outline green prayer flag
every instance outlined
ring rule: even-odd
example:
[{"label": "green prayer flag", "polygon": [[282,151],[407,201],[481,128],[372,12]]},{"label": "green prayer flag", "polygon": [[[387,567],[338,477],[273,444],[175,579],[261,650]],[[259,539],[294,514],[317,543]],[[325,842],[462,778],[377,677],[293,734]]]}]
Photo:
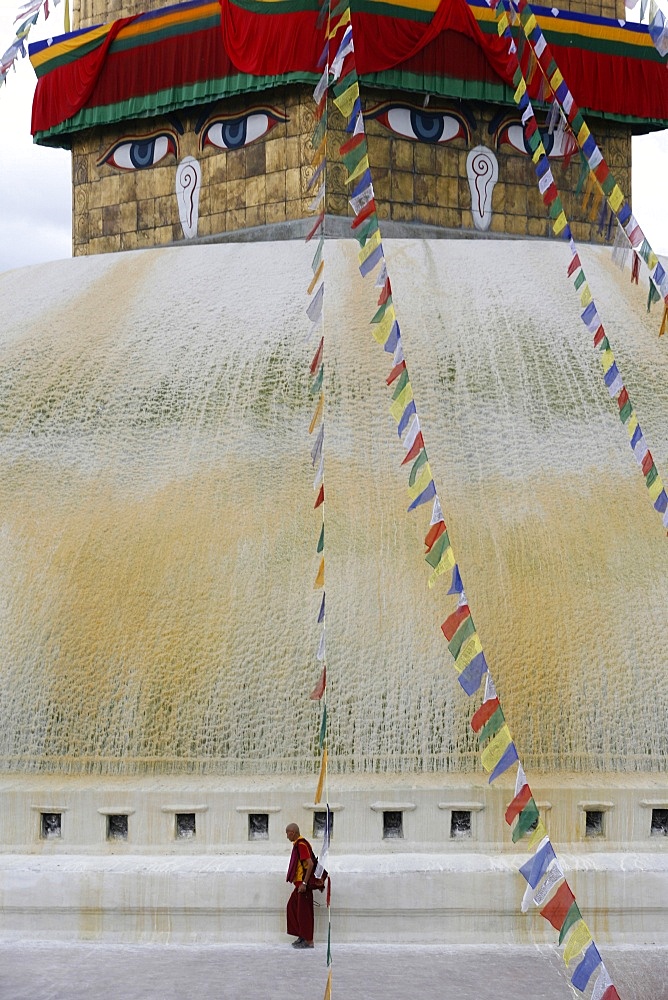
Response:
[{"label": "green prayer flag", "polygon": [[324,364],[322,364],[314,381],[311,386],[309,391],[311,395],[318,395],[321,389],[323,383],[324,371]]},{"label": "green prayer flag", "polygon": [[321,750],[324,745],[326,736],[327,718],[327,708],[326,703],[323,707],[319,738],[319,744]]},{"label": "green prayer flag", "polygon": [[647,311],[649,312],[652,305],[656,302],[660,300],[661,296],[659,291],[650,279],[649,288],[647,304]]},{"label": "green prayer flag", "polygon": [[655,464],[653,464],[645,478],[647,489],[653,484],[656,479],[658,475],[658,471]]},{"label": "green prayer flag", "polygon": [[418,455],[414,462],[409,475],[409,486],[413,486],[420,470],[427,461],[427,454],[425,449],[423,448]]},{"label": "green prayer flag", "polygon": [[500,705],[483,727],[479,731],[478,736],[480,743],[494,736],[503,726],[505,722],[505,717]]},{"label": "green prayer flag", "polygon": [[578,290],[585,281],[586,280],[584,272],[581,269],[574,283],[575,290]]},{"label": "green prayer flag", "polygon": [[319,539],[317,546],[317,553],[321,553],[324,548],[324,523],[323,523]]},{"label": "green prayer flag", "polygon": [[559,935],[559,945],[562,944],[569,929],[582,918],[582,916],[576,902],[573,902],[570,907],[567,913]]},{"label": "green prayer flag", "polygon": [[390,295],[386,301],[380,306],[372,318],[370,322],[374,324],[381,322],[388,306],[392,304],[392,296]]},{"label": "green prayer flag", "polygon": [[619,413],[622,423],[626,423],[630,417],[632,412],[632,407],[630,401],[627,401],[621,409]]},{"label": "green prayer flag", "polygon": [[512,841],[516,842],[526,835],[535,825],[539,819],[539,811],[534,799],[532,797],[519,815],[517,822],[512,833]]},{"label": "green prayer flag", "polygon": [[430,550],[425,556],[425,559],[432,568],[436,568],[441,559],[443,554],[450,545],[448,533],[446,529],[439,537]]},{"label": "green prayer flag", "polygon": [[409,380],[409,375],[407,369],[404,369],[401,373],[398,379],[391,399],[395,400],[403,390],[407,384]]}]

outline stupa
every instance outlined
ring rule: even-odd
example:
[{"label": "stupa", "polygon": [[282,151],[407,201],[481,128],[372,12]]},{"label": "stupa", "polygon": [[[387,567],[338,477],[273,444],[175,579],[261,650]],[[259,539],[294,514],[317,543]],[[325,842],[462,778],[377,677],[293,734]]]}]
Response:
[{"label": "stupa", "polygon": [[[303,241],[310,228],[318,5],[284,0],[160,5],[81,0],[72,33],[30,49],[38,80],[33,115],[35,141],[73,149],[73,260],[42,266],[28,305],[16,293],[27,272],[0,275],[4,322],[2,488],[3,661],[0,739],[3,930],[128,939],[282,934],[284,827],[289,820],[321,836],[323,808],[312,801],[318,762],[318,708],[308,697],[314,681],[312,490],[305,306],[312,247]],[[369,157],[396,303],[439,494],[504,707],[553,841],[565,848],[580,903],[603,941],[665,939],[668,856],[667,697],[662,681],[668,567],[665,540],[572,297],[563,242],[552,239],[528,139],[498,47],[494,14],[482,3],[421,2],[352,5]],[[333,870],[340,880],[340,937],[423,940],[544,940],[546,932],[521,914],[517,854],[502,822],[511,779],[489,787],[441,631],[445,588],[426,589],[420,522],[406,513],[404,472],[387,406],[384,361],[368,331],[376,298],[358,276],[343,162],[334,155],[327,168],[327,622]],[[630,136],[668,123],[665,66],[643,27],[624,23],[624,6],[606,1],[535,11],[620,186],[630,191]],[[587,183],[584,162],[545,105],[540,128],[583,259],[659,467],[667,459],[668,365],[646,297],[611,261],[615,218]],[[331,114],[332,150],[344,140],[344,121]],[[411,893],[416,871],[425,875],[425,896]],[[262,874],[261,888],[248,895],[248,873]]]}]

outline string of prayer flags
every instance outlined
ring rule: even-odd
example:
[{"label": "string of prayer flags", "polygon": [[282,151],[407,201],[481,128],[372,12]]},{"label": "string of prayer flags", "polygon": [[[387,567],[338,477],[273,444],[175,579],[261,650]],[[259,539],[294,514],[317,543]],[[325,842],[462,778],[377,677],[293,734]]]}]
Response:
[{"label": "string of prayer flags", "polygon": [[[559,215],[550,208],[555,235],[562,234],[570,242],[571,258],[567,273],[572,280],[580,301],[582,322],[593,336],[594,347],[599,350],[604,382],[610,396],[616,400],[621,421],[626,425],[631,442],[639,423],[597,310],[569,224],[559,198],[555,193],[554,204],[559,203]],[[551,177],[548,160],[540,135],[532,104],[527,93],[518,86],[515,96],[527,128],[536,140],[532,145],[535,168],[538,178]],[[662,518],[663,526],[668,530],[668,496],[653,460],[645,455],[640,463],[651,503]],[[497,0],[496,6],[498,22],[510,46],[513,42],[508,14],[505,9],[506,0]],[[523,3],[523,28],[529,43],[535,35],[526,13],[528,6],[525,0],[519,0],[520,9]],[[516,86],[523,80],[521,65],[515,55],[514,60]],[[654,276],[662,283],[667,279],[658,261]],[[633,274],[637,274],[636,264],[646,251],[641,245],[639,254],[635,254]],[[565,84],[562,80],[554,89],[563,95]],[[556,81],[558,70],[552,67],[552,80]]]},{"label": "string of prayer flags", "polygon": [[[18,56],[25,58],[27,54],[26,46],[31,29],[37,21],[42,10],[45,22],[50,15],[49,0],[29,0],[18,8],[18,12],[13,23],[21,22],[15,31],[15,35],[11,43],[0,57],[0,85],[6,82],[7,75],[12,68],[16,69],[15,63]],[[66,16],[65,31],[69,33],[68,11],[66,2]],[[59,4],[61,0],[53,0],[54,7]]]},{"label": "string of prayer flags", "polygon": [[[645,262],[650,272],[650,280],[668,305],[668,277],[632,212],[630,204],[623,193],[585,121],[581,111],[559,69],[549,45],[528,0],[509,0],[513,11],[519,10],[519,21],[523,33],[537,60],[540,70],[554,100],[558,102],[572,134],[596,182],[619,224],[623,227],[631,245]],[[498,10],[502,7],[502,15],[506,22],[499,20],[499,33],[504,34],[510,23],[505,8],[506,0],[488,0],[489,5]],[[522,108],[520,99],[523,95],[528,102],[521,66],[518,64],[515,98]],[[557,235],[566,227],[565,218],[562,225],[553,227]],[[509,46],[516,50],[515,41],[510,37]],[[520,93],[520,78],[525,89]],[[559,221],[558,216],[552,216]]]}]

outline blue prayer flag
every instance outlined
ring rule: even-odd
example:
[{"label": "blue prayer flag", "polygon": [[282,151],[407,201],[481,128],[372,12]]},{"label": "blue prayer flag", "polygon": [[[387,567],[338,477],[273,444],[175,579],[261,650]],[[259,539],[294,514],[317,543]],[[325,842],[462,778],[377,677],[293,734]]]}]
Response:
[{"label": "blue prayer flag", "polygon": [[590,978],[602,960],[593,941],[592,941],[586,951],[582,960],[575,969],[571,980],[574,987],[581,992],[585,991]]},{"label": "blue prayer flag", "polygon": [[519,870],[533,890],[534,890],[547,870],[552,861],[556,859],[556,855],[549,839],[548,842],[527,861]]},{"label": "blue prayer flag", "polygon": [[452,574],[452,580],[450,588],[447,593],[450,594],[461,594],[464,590],[457,563],[455,565]]},{"label": "blue prayer flag", "polygon": [[492,783],[514,763],[519,760],[515,745],[512,742],[507,748],[488,779],[488,783]]},{"label": "blue prayer flag", "polygon": [[435,497],[436,493],[435,485],[433,479],[432,479],[427,486],[410,505],[408,509],[409,512],[415,509],[419,506],[427,502]]},{"label": "blue prayer flag", "polygon": [[459,674],[458,679],[461,686],[469,697],[473,695],[479,688],[483,677],[488,669],[483,652],[479,652],[471,661],[463,671]]}]

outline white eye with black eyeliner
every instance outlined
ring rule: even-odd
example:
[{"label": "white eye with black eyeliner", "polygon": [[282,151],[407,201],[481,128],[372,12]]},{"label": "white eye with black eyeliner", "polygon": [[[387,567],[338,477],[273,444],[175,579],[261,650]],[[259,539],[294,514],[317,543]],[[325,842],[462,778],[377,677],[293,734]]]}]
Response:
[{"label": "white eye with black eyeliner", "polygon": [[115,144],[113,148],[103,156],[100,163],[106,163],[119,169],[128,171],[141,170],[154,166],[170,154],[176,155],[176,142],[173,135],[169,133],[161,133],[157,135],[125,139]]},{"label": "white eye with black eyeliner", "polygon": [[469,139],[469,131],[463,120],[455,115],[444,111],[420,109],[406,105],[386,105],[365,115],[366,118],[373,118],[394,134],[413,141],[434,144],[448,143],[458,138]]},{"label": "white eye with black eyeliner", "polygon": [[210,121],[203,129],[201,143],[202,148],[209,145],[219,149],[225,149],[232,150],[241,148],[257,140],[265,135],[278,124],[287,120],[284,115],[265,109],[251,112],[231,118],[216,118]]}]

